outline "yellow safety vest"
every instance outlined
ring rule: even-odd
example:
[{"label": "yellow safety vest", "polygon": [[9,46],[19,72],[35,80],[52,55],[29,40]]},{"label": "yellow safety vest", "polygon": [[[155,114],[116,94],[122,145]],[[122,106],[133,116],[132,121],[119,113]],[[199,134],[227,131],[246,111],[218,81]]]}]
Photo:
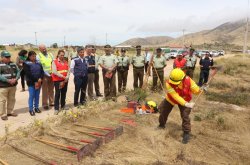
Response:
[{"label": "yellow safety vest", "polygon": [[52,73],[52,68],[51,67],[53,59],[53,57],[51,53],[48,53],[47,57],[46,57],[41,53],[38,54],[40,61],[41,65],[42,63],[43,69],[45,72]]}]

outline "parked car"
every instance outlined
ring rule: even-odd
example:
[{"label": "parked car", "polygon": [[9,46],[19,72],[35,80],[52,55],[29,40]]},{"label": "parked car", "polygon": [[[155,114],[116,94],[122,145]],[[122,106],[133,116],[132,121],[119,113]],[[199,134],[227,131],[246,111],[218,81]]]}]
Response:
[{"label": "parked car", "polygon": [[213,50],[209,53],[213,56],[211,57],[215,57],[219,56],[219,52],[215,50]]},{"label": "parked car", "polygon": [[208,52],[210,51],[207,50],[201,50],[199,53],[199,57],[201,58]]},{"label": "parked car", "polygon": [[181,55],[185,56],[189,54],[187,50],[179,50],[177,54],[183,54]]},{"label": "parked car", "polygon": [[218,50],[219,56],[224,56],[225,55],[225,51],[223,50]]},{"label": "parked car", "polygon": [[201,53],[200,55],[201,51],[200,50],[196,50],[194,53],[195,56],[199,58],[201,58]]},{"label": "parked car", "polygon": [[167,61],[168,60],[170,59],[170,49],[168,48],[161,48],[163,53],[163,55]]},{"label": "parked car", "polygon": [[173,50],[170,50],[170,58],[176,58],[178,53],[179,52],[175,49],[171,49]]}]

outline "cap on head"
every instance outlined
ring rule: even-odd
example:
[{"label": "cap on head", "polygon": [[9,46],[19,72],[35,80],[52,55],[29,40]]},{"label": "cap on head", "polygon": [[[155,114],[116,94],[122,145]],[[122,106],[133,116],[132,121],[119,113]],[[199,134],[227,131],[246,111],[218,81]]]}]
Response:
[{"label": "cap on head", "polygon": [[122,47],[121,52],[126,52],[126,50],[127,49],[123,48]]},{"label": "cap on head", "polygon": [[7,51],[5,50],[1,52],[1,57],[11,57],[11,54]]},{"label": "cap on head", "polygon": [[90,49],[94,48],[93,47],[93,45],[89,45],[89,44],[85,46],[85,49],[89,48]]},{"label": "cap on head", "polygon": [[111,48],[111,45],[108,44],[103,47],[105,48]]},{"label": "cap on head", "polygon": [[141,45],[136,45],[136,47],[135,48],[139,50],[140,48],[141,50]]},{"label": "cap on head", "polygon": [[169,82],[172,84],[176,85],[180,84],[183,79],[185,78],[185,74],[181,69],[177,68],[175,69],[173,69],[170,73]]},{"label": "cap on head", "polygon": [[182,53],[178,53],[177,56],[183,56],[183,54]]},{"label": "cap on head", "polygon": [[195,51],[195,49],[194,48],[190,48],[190,51]]},{"label": "cap on head", "polygon": [[156,51],[157,52],[162,52],[162,49],[161,48],[157,48]]}]

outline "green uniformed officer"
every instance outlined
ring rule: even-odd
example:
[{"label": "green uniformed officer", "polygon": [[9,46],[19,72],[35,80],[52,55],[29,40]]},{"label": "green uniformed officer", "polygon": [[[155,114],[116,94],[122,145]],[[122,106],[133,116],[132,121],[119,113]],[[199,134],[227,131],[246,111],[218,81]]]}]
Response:
[{"label": "green uniformed officer", "polygon": [[135,54],[132,58],[131,63],[133,66],[134,84],[133,82],[134,89],[138,88],[138,79],[139,81],[139,88],[142,88],[143,83],[144,69],[145,62],[145,58],[142,54],[141,56],[141,47],[142,46],[138,45],[136,47],[136,56]]},{"label": "green uniformed officer", "polygon": [[193,74],[195,69],[195,67],[197,60],[196,56],[194,55],[193,54],[195,50],[194,48],[190,48],[189,55],[185,57],[187,61],[186,66],[187,72],[186,70],[186,75],[187,75],[191,78],[193,78]]},{"label": "green uniformed officer", "polygon": [[118,56],[118,65],[117,69],[118,77],[118,90],[120,93],[125,91],[126,89],[128,73],[130,62],[129,57],[125,55],[126,51],[123,47],[121,50],[121,54],[122,55]]},{"label": "green uniformed officer", "polygon": [[99,62],[98,62],[102,69],[103,74],[104,88],[104,92],[105,98],[106,100],[110,99],[115,100],[116,94],[116,75],[115,77],[117,65],[118,61],[116,56],[112,54],[111,53],[112,49],[110,45],[105,45],[104,47],[105,55],[102,55],[99,60]]},{"label": "green uniformed officer", "polygon": [[[159,75],[159,77],[161,84],[163,84],[164,76],[164,69],[166,65],[166,60],[164,56],[162,54],[162,50],[161,48],[157,48],[156,51],[156,56],[154,56],[153,61],[153,66],[152,70],[153,74],[153,83],[152,90],[157,90],[157,85],[158,77]],[[158,74],[158,76],[156,75]],[[157,71],[157,74],[156,73]]]},{"label": "green uniformed officer", "polygon": [[[10,58],[11,56],[11,54],[7,51],[3,51],[1,52],[0,71],[0,115],[2,120],[8,120],[8,116],[12,116],[16,118],[17,114],[13,112],[16,99],[15,101],[15,98],[16,88],[17,82],[20,77],[20,71],[16,65],[15,63],[11,62]],[[7,104],[7,108],[6,106]]]}]

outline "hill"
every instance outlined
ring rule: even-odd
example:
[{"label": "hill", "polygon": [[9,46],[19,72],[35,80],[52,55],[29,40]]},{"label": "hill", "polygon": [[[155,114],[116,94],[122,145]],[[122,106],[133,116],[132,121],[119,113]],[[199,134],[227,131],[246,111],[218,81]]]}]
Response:
[{"label": "hill", "polygon": [[[244,41],[244,36],[246,24],[245,20],[238,20],[240,21],[231,22],[227,22],[220,25],[212,29],[208,30],[204,30],[197,32],[184,35],[184,41],[186,45],[192,44],[195,45],[201,45],[205,43],[208,44],[213,44],[217,43],[226,44],[233,44],[237,45],[242,46]],[[173,38],[168,36],[152,36],[154,37],[137,38],[133,38],[123,42],[118,45],[135,45],[139,44],[145,46],[153,46],[178,45],[182,45],[183,43],[183,36],[177,38]],[[248,46],[250,46],[250,35],[248,35]]]},{"label": "hill", "polygon": [[174,39],[172,37],[164,36],[150,36],[152,37],[140,38],[133,38],[125,41],[117,45],[134,45],[132,46],[138,45],[138,44],[143,46],[152,45],[152,46],[155,45],[162,45],[162,44],[170,41]]},{"label": "hill", "polygon": [[[206,30],[194,33],[192,33],[184,35],[185,44],[201,45],[202,44],[207,43],[211,43],[213,44],[217,42],[218,43],[228,44],[243,45],[244,39],[245,25],[245,21],[241,20],[240,21],[232,22],[228,22],[218,26],[210,30]],[[175,39],[165,43],[166,44],[182,44],[183,42],[183,37],[179,37]],[[250,41],[250,35],[248,35],[248,41]],[[248,42],[249,47],[250,46],[250,42]]]}]

